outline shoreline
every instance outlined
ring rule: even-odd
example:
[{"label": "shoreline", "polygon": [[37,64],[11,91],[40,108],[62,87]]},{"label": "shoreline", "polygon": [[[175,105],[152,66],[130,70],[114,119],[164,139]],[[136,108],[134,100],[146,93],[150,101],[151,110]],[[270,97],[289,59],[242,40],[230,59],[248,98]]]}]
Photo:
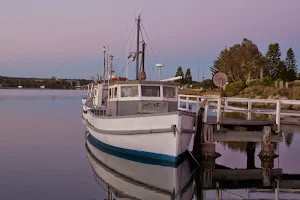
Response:
[{"label": "shoreline", "polygon": [[[77,89],[70,89],[56,88],[57,89],[53,88],[23,88],[9,87],[0,87],[0,91],[2,88],[3,90],[8,89],[24,90],[79,90]],[[83,89],[78,89],[81,90]]]}]

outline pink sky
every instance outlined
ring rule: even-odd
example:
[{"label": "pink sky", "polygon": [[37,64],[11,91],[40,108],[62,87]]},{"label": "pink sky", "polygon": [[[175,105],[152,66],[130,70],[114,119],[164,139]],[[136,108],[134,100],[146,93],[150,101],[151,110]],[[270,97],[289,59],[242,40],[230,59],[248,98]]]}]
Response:
[{"label": "pink sky", "polygon": [[[166,64],[163,70],[164,79],[174,75],[179,64],[185,69],[190,67],[195,79],[197,79],[197,69],[205,70],[205,76],[210,77],[209,69],[213,61],[225,45],[230,46],[241,41],[245,37],[257,44],[262,53],[266,52],[269,43],[279,42],[284,60],[287,48],[292,47],[298,60],[300,56],[300,43],[299,39],[300,31],[300,1],[295,0],[283,1],[240,1],[236,0],[218,1],[209,1],[191,0],[187,1],[167,0],[153,0],[149,1],[127,0],[36,0],[19,1],[15,0],[1,0],[0,5],[1,16],[0,21],[1,30],[0,37],[0,75],[36,77],[70,77],[87,78],[98,73],[102,73],[102,45],[110,46],[110,51],[115,57],[115,65],[116,65],[133,24],[136,13],[141,9],[143,24],[152,42],[157,62]],[[122,71],[125,59],[121,59],[115,71]],[[148,63],[152,79],[156,79],[156,72],[152,72],[152,66]],[[130,71],[134,76],[134,65],[130,64]],[[155,60],[152,55],[152,64],[155,65]]]}]

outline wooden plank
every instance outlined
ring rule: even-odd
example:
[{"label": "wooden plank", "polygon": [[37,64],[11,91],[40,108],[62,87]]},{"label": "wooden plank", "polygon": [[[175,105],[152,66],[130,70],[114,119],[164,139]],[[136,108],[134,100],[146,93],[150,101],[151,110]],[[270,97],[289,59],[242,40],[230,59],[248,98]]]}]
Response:
[{"label": "wooden plank", "polygon": [[[229,141],[236,142],[263,142],[263,132],[261,131],[226,131],[225,133],[219,132],[214,132],[214,141],[227,142],[231,142]],[[282,135],[272,135],[271,138],[271,142],[276,142],[276,143],[284,141]]]},{"label": "wooden plank", "polygon": [[[262,169],[215,169],[214,171],[213,169],[212,176],[213,180],[245,180],[254,179],[258,180],[263,179],[263,174]],[[282,169],[271,169],[270,172],[271,172],[271,176],[279,176],[283,174]]]},{"label": "wooden plank", "polygon": [[295,189],[300,189],[300,180],[283,180],[282,181],[281,180],[279,184],[280,186],[278,187],[282,188]]},{"label": "wooden plank", "polygon": [[[276,124],[275,120],[246,120],[240,119],[228,118],[225,118],[221,119],[221,124],[226,125],[233,125],[246,126],[250,125],[263,126],[270,126]],[[207,120],[207,124],[214,125],[218,124],[217,123],[217,117],[215,116],[208,116]]]}]

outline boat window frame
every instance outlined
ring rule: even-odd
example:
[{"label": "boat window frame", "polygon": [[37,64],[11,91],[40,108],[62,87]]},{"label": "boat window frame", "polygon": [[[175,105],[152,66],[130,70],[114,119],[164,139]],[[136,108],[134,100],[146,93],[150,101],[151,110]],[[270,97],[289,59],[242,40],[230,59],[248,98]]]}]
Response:
[{"label": "boat window frame", "polygon": [[[119,95],[120,99],[139,99],[141,94],[140,87],[140,85],[138,84],[126,84],[118,86],[120,87],[119,91]],[[125,87],[136,87],[137,89],[137,96],[122,96],[122,89]]]},{"label": "boat window frame", "polygon": [[118,86],[116,85],[112,85],[114,86],[110,86],[108,89],[109,95],[110,98],[108,99],[112,100],[116,100],[120,97],[118,97],[118,91],[116,95],[115,91],[118,90]]},{"label": "boat window frame", "polygon": [[[161,85],[156,85],[146,84],[142,84],[140,85],[141,91],[141,97],[146,98],[161,98],[162,96],[161,89]],[[144,96],[143,93],[143,87],[158,87],[159,96]]]},{"label": "boat window frame", "polygon": [[[162,85],[162,91],[163,89],[162,95],[164,99],[172,99],[172,100],[176,99],[177,101],[178,97],[178,87],[174,86],[168,86],[170,85],[165,86],[167,85]],[[174,97],[166,97],[164,94],[165,88],[170,88],[174,89],[175,95]]]}]

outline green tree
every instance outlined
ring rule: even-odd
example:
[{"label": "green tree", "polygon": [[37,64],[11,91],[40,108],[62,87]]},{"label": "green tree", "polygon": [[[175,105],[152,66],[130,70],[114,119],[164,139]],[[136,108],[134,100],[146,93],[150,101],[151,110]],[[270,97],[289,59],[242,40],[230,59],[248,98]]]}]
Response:
[{"label": "green tree", "polygon": [[289,76],[287,68],[284,62],[282,61],[281,60],[278,64],[275,77],[273,78],[278,79],[285,81],[289,81]]},{"label": "green tree", "polygon": [[234,82],[248,82],[254,78],[258,78],[260,74],[260,69],[265,66],[262,61],[262,55],[259,51],[257,46],[251,41],[245,38],[244,38],[241,44],[237,44],[233,46],[228,49],[227,47],[223,50],[221,52],[217,59],[214,62],[212,67],[210,68],[212,73],[213,74],[219,71],[221,71],[228,76],[229,82],[233,81]]},{"label": "green tree", "polygon": [[191,73],[190,68],[187,68],[184,80],[186,82],[184,83],[191,84],[192,82],[192,77]]},{"label": "green tree", "polygon": [[182,76],[182,79],[178,80],[176,80],[176,82],[180,82],[178,83],[183,84],[184,82],[184,74],[181,66],[179,66],[175,75],[175,77],[180,76]]},{"label": "green tree", "polygon": [[297,66],[295,57],[294,52],[292,48],[289,48],[287,52],[285,63],[286,69],[287,67],[288,79],[290,81],[295,81],[293,80],[297,79]]},{"label": "green tree", "polygon": [[263,78],[266,76],[269,76],[270,70],[272,69],[272,65],[271,65],[266,57],[262,56],[257,60],[257,64],[260,68],[260,72],[259,79],[260,77],[260,82],[263,82]]},{"label": "green tree", "polygon": [[280,60],[281,55],[280,48],[278,43],[274,43],[276,44],[271,44],[268,46],[268,50],[265,56],[266,57],[268,61],[271,65],[272,66],[270,70],[270,76],[273,80],[277,75],[277,68],[281,59]]}]

